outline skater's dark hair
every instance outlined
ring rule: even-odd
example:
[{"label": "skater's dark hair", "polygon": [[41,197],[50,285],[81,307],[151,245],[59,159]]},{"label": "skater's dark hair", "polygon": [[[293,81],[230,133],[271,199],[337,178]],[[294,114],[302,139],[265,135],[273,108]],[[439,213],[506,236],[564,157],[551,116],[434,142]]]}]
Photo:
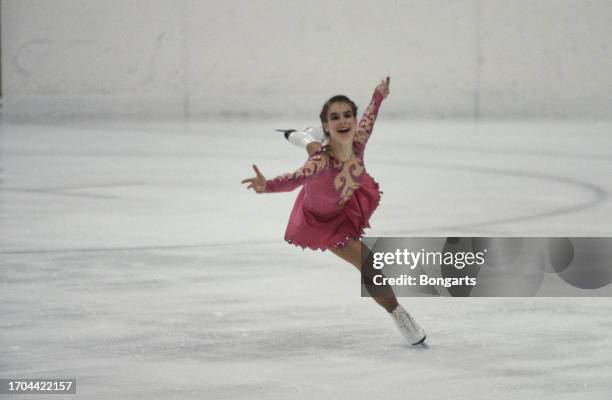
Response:
[{"label": "skater's dark hair", "polygon": [[[357,107],[355,103],[351,99],[344,95],[335,95],[328,100],[323,106],[320,116],[321,123],[328,123],[327,114],[331,104],[339,102],[348,104],[351,108],[354,115],[356,119],[357,111]],[[329,137],[329,132],[328,132],[323,128],[325,135]]]}]

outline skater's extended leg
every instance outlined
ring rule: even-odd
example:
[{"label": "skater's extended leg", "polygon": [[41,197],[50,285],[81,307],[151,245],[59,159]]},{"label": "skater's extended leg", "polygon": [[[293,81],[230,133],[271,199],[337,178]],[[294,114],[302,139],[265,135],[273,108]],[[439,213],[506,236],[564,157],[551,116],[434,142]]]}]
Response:
[{"label": "skater's extended leg", "polygon": [[322,142],[326,139],[321,128],[308,127],[302,131],[291,129],[277,129],[277,131],[282,132],[287,140],[291,143],[299,147],[305,148],[309,156],[312,155],[321,148]]},{"label": "skater's extended leg", "polygon": [[[364,251],[368,251],[367,247],[359,240],[350,240],[346,246],[340,248],[330,249],[333,253],[337,255],[354,266],[360,271],[362,270],[361,258],[362,246]],[[390,313],[391,313],[397,308],[398,304],[396,297],[391,288],[385,285],[380,287],[381,292],[385,292],[383,296],[372,296],[376,302],[384,308]]]}]

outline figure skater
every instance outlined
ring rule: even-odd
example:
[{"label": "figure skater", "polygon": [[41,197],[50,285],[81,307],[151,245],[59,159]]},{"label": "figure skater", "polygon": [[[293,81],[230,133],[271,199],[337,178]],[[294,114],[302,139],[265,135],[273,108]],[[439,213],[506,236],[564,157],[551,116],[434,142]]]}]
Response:
[{"label": "figure skater", "polygon": [[[381,104],[389,93],[390,78],[386,77],[375,89],[370,103],[359,122],[356,118],[357,108],[354,102],[344,95],[338,95],[331,98],[324,104],[320,116],[324,137],[316,137],[316,128],[311,128],[304,131],[282,130],[289,141],[307,149],[309,157],[303,166],[294,172],[267,181],[256,165],[252,165],[256,176],[242,181],[257,193],[268,193],[292,191],[299,186],[303,186],[296,199],[285,234],[285,240],[292,244],[315,250],[329,250],[361,271],[361,251],[369,251],[361,240],[364,228],[370,227],[369,220],[380,200],[379,186],[365,170],[364,152]],[[410,344],[416,345],[424,342],[426,336],[424,331],[398,302],[392,290],[388,287],[383,296],[373,296],[375,301],[389,312],[399,330]]]}]

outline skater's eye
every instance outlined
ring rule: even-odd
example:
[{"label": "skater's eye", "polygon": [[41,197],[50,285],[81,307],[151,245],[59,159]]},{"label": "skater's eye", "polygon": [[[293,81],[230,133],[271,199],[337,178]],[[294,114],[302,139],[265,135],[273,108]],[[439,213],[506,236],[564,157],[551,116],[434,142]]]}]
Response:
[{"label": "skater's eye", "polygon": [[330,113],[329,119],[332,120],[337,120],[341,117],[336,113],[332,113],[331,115]]},{"label": "skater's eye", "polygon": [[353,115],[352,111],[347,111],[349,112],[345,112],[344,115],[345,118],[352,118],[353,116]]}]

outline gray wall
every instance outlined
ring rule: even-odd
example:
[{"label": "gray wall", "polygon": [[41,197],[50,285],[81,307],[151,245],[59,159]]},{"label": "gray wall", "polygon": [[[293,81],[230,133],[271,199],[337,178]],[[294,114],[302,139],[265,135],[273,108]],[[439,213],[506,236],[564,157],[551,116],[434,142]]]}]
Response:
[{"label": "gray wall", "polygon": [[612,106],[612,0],[433,0],[303,1],[259,0],[249,1],[138,0],[2,0],[2,55],[4,116],[15,120],[59,116],[151,116],[177,118],[218,115],[290,117],[316,115],[323,101],[332,94],[346,93],[363,105],[377,81],[388,74],[392,77],[392,99],[387,106],[387,116],[416,117],[547,118],[610,118]]}]

